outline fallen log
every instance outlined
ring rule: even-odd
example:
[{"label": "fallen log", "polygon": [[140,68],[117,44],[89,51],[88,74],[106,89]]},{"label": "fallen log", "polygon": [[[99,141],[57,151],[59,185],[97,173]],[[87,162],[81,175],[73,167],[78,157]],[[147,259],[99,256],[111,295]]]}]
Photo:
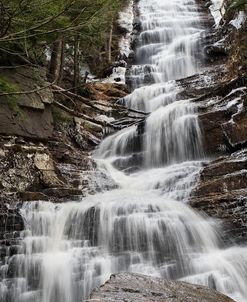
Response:
[{"label": "fallen log", "polygon": [[60,109],[74,116],[79,117],[88,121],[92,123],[98,124],[104,127],[111,127],[117,130],[119,130],[122,128],[113,125],[110,123],[103,121],[98,120],[90,117],[84,114],[78,112],[74,110],[69,108],[66,106],[62,104],[57,101],[56,100],[53,104]]},{"label": "fallen log", "polygon": [[52,87],[54,92],[60,93],[70,98],[75,99],[94,109],[99,112],[106,112],[95,105],[98,105],[126,111],[135,113],[146,116],[146,115],[150,114],[142,111],[139,111],[134,109],[128,108],[122,105],[109,103],[110,104],[106,104],[98,101],[93,101],[89,99],[79,95],[71,92],[71,91],[64,89],[57,85],[53,84]]},{"label": "fallen log", "polygon": [[[72,115],[86,120],[90,122],[95,124],[100,125],[104,128],[110,127],[116,131],[139,123],[146,119],[149,114],[144,112],[129,108],[122,105],[114,104],[106,104],[102,102],[94,102],[91,100],[76,94],[60,87],[56,85],[52,85],[53,91],[59,93],[64,96],[66,96],[75,106],[75,100],[78,100],[84,104],[86,108],[90,108],[93,110],[94,114],[97,113],[101,114],[106,115],[113,111],[113,110],[117,110],[118,115],[123,116],[123,117],[112,122],[103,121],[95,117],[91,117],[76,110],[72,109],[57,101],[54,102],[54,105],[62,110],[67,112]],[[96,105],[111,108],[111,111],[107,112],[101,109]]]}]

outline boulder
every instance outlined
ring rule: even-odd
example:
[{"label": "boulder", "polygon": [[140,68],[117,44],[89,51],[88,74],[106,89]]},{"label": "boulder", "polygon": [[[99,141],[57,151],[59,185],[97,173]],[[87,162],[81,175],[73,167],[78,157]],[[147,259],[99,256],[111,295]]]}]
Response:
[{"label": "boulder", "polygon": [[0,156],[0,185],[2,192],[12,192],[17,191],[21,192],[27,190],[31,187],[35,187],[39,179],[39,175],[37,170],[34,165],[33,160],[35,150],[26,150],[21,146],[15,144],[12,137],[8,142],[0,144],[1,155],[2,153],[5,156]]},{"label": "boulder", "polygon": [[27,108],[12,109],[6,104],[1,104],[0,109],[0,134],[9,135],[16,135],[37,140],[46,140],[52,136],[53,126],[53,119],[51,111],[49,106],[45,106],[43,110],[35,110],[31,108],[25,107]]},{"label": "boulder", "polygon": [[234,302],[232,299],[216,291],[203,286],[189,284],[184,282],[170,281],[158,278],[146,276],[138,274],[128,273],[122,273],[120,274],[112,275],[106,283],[99,288],[94,290],[91,295],[89,300],[87,302],[140,302],[193,302]]},{"label": "boulder", "polygon": [[223,46],[225,45],[219,45],[215,44],[213,45],[207,45],[204,49],[205,52],[207,56],[214,57],[225,56],[229,53],[227,53],[227,49]]}]

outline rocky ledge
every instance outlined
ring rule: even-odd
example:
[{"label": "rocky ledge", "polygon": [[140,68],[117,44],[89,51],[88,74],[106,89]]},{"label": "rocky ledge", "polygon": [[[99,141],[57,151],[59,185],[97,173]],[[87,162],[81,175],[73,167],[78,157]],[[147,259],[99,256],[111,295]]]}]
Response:
[{"label": "rocky ledge", "polygon": [[219,157],[218,159],[208,162],[202,170],[199,183],[193,193],[193,195],[190,201],[190,205],[198,210],[208,214],[209,216],[221,219],[223,226],[223,234],[225,238],[225,241],[229,243],[229,238],[239,243],[246,242],[247,236],[247,153],[247,149],[245,149],[232,153],[231,155]]},{"label": "rocky ledge", "polygon": [[[48,200],[54,202],[65,202],[69,200],[77,200],[87,192],[96,191],[113,185],[103,172],[97,168],[95,163],[89,154],[99,143],[106,131],[114,131],[122,126],[121,122],[114,126],[115,121],[120,119],[127,125],[135,120],[135,116],[130,117],[129,111],[122,106],[114,104],[116,101],[126,95],[128,91],[125,85],[114,83],[88,83],[83,86],[84,94],[73,96],[73,103],[69,91],[60,92],[59,88],[55,89],[47,80],[44,70],[38,68],[22,67],[18,69],[12,69],[2,75],[9,84],[17,83],[26,93],[21,93],[10,99],[7,95],[0,98],[0,221],[0,263],[6,253],[6,247],[18,244],[19,231],[23,230],[23,222],[19,212],[23,202],[37,200]],[[99,178],[106,181],[97,182]],[[41,91],[38,87],[45,87]]]},{"label": "rocky ledge", "polygon": [[232,299],[216,291],[203,286],[188,284],[184,282],[172,281],[137,274],[127,273],[121,273],[123,274],[112,275],[106,283],[99,288],[93,291],[90,298],[87,302],[133,302],[166,302],[217,302],[234,302]]},{"label": "rocky ledge", "polygon": [[236,243],[246,243],[247,233],[247,149],[247,66],[245,57],[247,44],[243,43],[246,38],[247,20],[238,28],[234,27],[232,20],[238,15],[237,11],[234,16],[225,16],[219,27],[208,30],[202,40],[202,45],[205,51],[205,66],[201,73],[176,81],[180,89],[180,98],[190,98],[195,104],[198,110],[198,116],[202,134],[202,142],[205,153],[205,163],[202,168],[198,184],[192,194],[190,201],[190,205],[202,213],[218,219],[222,225],[222,233],[227,244],[232,240]]}]

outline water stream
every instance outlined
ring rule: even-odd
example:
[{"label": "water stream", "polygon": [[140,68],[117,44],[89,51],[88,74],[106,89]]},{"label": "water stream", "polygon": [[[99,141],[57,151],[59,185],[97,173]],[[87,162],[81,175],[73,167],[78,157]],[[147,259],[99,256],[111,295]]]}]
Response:
[{"label": "water stream", "polygon": [[94,155],[100,169],[105,170],[109,178],[117,184],[117,188],[90,195],[80,201],[57,204],[41,201],[25,203],[21,211],[25,221],[22,244],[18,249],[18,253],[13,255],[0,270],[2,281],[0,285],[0,302],[79,302],[87,298],[92,288],[101,284],[108,279],[111,273],[126,271],[179,280],[206,285],[216,289],[232,297],[239,302],[247,302],[247,247],[231,247],[225,248],[220,236],[220,223],[198,214],[187,205],[188,198],[197,181],[202,165],[205,160],[202,147],[202,136],[197,116],[197,107],[189,100],[179,100],[179,90],[174,80],[192,75],[200,70],[199,45],[199,38],[204,29],[200,21],[202,16],[194,0],[140,0],[139,5],[142,28],[136,53],[138,62],[130,68],[133,91],[124,101],[127,106],[150,113],[145,126],[145,133],[140,133],[136,125],[106,138],[96,151]]}]

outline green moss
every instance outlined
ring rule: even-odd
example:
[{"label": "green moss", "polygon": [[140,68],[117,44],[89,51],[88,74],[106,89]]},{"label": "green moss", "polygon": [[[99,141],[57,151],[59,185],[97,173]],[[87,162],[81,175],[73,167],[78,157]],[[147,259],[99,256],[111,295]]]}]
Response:
[{"label": "green moss", "polygon": [[19,107],[17,103],[17,96],[15,95],[11,95],[12,94],[10,93],[15,93],[19,91],[20,91],[20,89],[18,85],[16,83],[12,83],[9,79],[3,76],[0,76],[0,95],[2,94],[9,93],[10,95],[8,95],[4,96],[4,100],[6,100],[8,105],[12,111],[13,110],[15,113],[19,113],[20,111]]},{"label": "green moss", "polygon": [[59,125],[65,123],[66,123],[72,120],[72,116],[66,112],[54,106],[52,106],[52,113],[54,121],[54,124],[55,128],[58,128]]},{"label": "green moss", "polygon": [[10,93],[17,92],[18,90],[18,85],[13,83],[8,79],[6,77],[0,76],[0,93]]}]

